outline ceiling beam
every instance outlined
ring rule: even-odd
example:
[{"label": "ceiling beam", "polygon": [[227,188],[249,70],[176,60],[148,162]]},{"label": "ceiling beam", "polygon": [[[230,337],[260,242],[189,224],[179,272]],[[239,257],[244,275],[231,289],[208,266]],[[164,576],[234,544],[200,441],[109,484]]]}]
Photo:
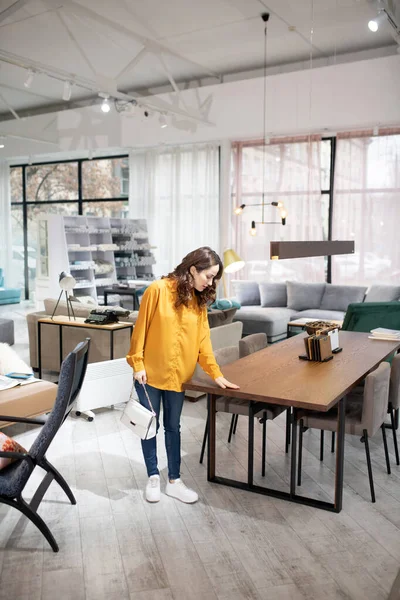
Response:
[{"label": "ceiling beam", "polygon": [[153,96],[142,98],[132,94],[119,91],[114,85],[104,83],[100,89],[98,82],[61,69],[8,52],[0,49],[0,60],[13,65],[26,69],[31,69],[62,81],[69,81],[74,84],[90,91],[97,95],[100,92],[107,93],[112,98],[128,102],[135,101],[139,106],[152,108],[153,110],[191,119],[199,123],[209,125],[214,124],[204,118],[201,112],[191,109],[184,110],[157,97]]},{"label": "ceiling beam", "polygon": [[148,49],[144,47],[139,52],[118,74],[115,79],[117,80],[117,81],[122,79],[122,77],[130,71],[133,70],[136,66],[144,57],[148,52]]},{"label": "ceiling beam", "polygon": [[8,109],[14,117],[15,119],[19,120],[20,118],[19,116],[13,108],[8,102],[2,94],[0,92],[0,101],[4,102],[3,103]]},{"label": "ceiling beam", "polygon": [[[64,0],[62,8],[66,11],[71,12],[80,16],[90,18],[101,24],[111,28],[126,36],[139,42],[148,49],[169,54],[178,58],[194,66],[208,75],[219,79],[220,75],[206,67],[195,62],[185,57],[156,41],[141,35],[122,25],[99,14],[94,11],[83,6],[72,0]],[[44,0],[47,5],[53,6],[56,0]]]},{"label": "ceiling beam", "polygon": [[80,44],[74,34],[71,30],[63,15],[62,15],[59,10],[56,13],[63,26],[67,32],[68,36],[76,47],[81,56],[86,63],[90,70],[95,76],[96,70],[90,61],[90,60]]},{"label": "ceiling beam", "polygon": [[17,0],[7,8],[0,12],[0,23],[7,19],[8,18],[17,11],[24,7],[27,4],[32,0]]}]

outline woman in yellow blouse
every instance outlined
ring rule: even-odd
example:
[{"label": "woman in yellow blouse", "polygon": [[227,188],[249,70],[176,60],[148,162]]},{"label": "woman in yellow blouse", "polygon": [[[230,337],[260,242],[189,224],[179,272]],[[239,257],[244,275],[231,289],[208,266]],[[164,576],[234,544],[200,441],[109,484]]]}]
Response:
[{"label": "woman in yellow blouse", "polygon": [[[183,383],[191,378],[198,362],[204,371],[213,378],[220,387],[238,389],[236,385],[231,383],[224,378],[215,360],[212,349],[207,314],[207,304],[215,299],[217,284],[222,275],[223,265],[218,255],[208,247],[202,247],[188,254],[172,273],[150,285],[143,295],[137,320],[134,329],[127,361],[134,368],[135,386],[141,404],[149,408],[142,385],[146,383],[146,388],[157,416],[158,430],[161,399],[163,403],[163,417],[168,465],[168,481],[165,493],[187,503],[197,502],[198,496],[196,492],[186,487],[180,478],[181,451],[180,446],[180,418],[184,400]],[[150,502],[160,501],[160,479],[157,461],[156,437],[142,441],[142,448],[149,479],[146,489],[146,499]]]}]

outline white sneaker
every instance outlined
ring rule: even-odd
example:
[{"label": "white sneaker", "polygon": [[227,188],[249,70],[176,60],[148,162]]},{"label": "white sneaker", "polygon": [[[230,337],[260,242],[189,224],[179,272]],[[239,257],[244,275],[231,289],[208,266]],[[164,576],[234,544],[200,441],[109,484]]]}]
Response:
[{"label": "white sneaker", "polygon": [[147,501],[152,503],[159,502],[161,497],[160,486],[160,475],[151,475],[146,486],[145,495]]},{"label": "white sneaker", "polygon": [[169,480],[166,486],[166,494],[179,500],[185,503],[195,503],[198,499],[198,494],[193,490],[187,487],[180,478],[171,483],[170,484]]}]

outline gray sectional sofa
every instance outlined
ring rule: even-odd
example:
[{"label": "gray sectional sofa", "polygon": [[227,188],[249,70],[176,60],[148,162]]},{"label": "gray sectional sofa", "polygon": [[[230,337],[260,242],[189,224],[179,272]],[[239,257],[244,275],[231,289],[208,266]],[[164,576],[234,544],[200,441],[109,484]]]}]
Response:
[{"label": "gray sectional sofa", "polygon": [[304,283],[287,281],[286,283],[259,283],[255,281],[233,280],[235,299],[240,302],[241,307],[234,316],[234,321],[241,321],[243,325],[243,335],[249,335],[253,333],[263,332],[267,334],[269,344],[278,341],[286,337],[287,323],[291,320],[306,317],[311,317],[317,319],[326,319],[343,320],[348,304],[358,302],[383,302],[400,300],[400,286],[384,285],[362,286],[352,286],[321,283]]}]

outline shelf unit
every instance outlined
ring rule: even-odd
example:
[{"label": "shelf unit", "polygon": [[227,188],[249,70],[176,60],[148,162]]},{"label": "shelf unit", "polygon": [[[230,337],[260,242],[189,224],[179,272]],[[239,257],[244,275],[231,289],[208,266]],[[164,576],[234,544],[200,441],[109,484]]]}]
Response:
[{"label": "shelf unit", "polygon": [[[47,250],[46,261],[38,261],[36,285],[37,300],[43,300],[47,297],[58,297],[60,291],[58,280],[60,272],[65,271],[71,272],[77,282],[73,292],[76,297],[90,296],[97,303],[104,303],[103,290],[114,283],[145,282],[155,279],[152,266],[155,262],[148,237],[146,219],[113,219],[98,217],[87,217],[81,216],[67,217],[56,215],[42,214],[38,216],[41,234],[42,254]],[[41,248],[39,243],[38,248],[40,254]]]}]

